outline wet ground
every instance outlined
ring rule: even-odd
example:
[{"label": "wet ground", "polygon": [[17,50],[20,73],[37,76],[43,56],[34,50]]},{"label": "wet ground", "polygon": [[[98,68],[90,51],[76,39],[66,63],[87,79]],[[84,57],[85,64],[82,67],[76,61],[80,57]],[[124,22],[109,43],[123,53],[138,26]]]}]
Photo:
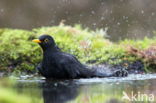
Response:
[{"label": "wet ground", "polygon": [[156,74],[146,74],[142,75],[138,74],[136,75],[129,75],[128,77],[124,78],[118,78],[114,77],[108,78],[98,78],[86,79],[66,80],[57,81],[52,80],[48,81],[42,78],[26,78],[29,76],[25,76],[21,77],[23,79],[19,79],[15,85],[10,88],[12,88],[20,94],[29,95],[34,102],[37,100],[41,101],[41,103],[131,103],[132,101],[135,103],[154,103],[156,94]]}]

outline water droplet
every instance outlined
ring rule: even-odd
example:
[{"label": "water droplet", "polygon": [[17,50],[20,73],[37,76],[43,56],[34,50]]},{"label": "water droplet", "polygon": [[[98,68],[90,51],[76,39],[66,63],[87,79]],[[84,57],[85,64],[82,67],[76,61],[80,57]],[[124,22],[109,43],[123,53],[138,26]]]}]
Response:
[{"label": "water droplet", "polygon": [[104,5],[104,2],[102,2],[101,5]]},{"label": "water droplet", "polygon": [[84,14],[80,14],[80,17],[84,16],[82,15]]},{"label": "water droplet", "polygon": [[156,13],[152,12],[152,16],[156,15],[154,14]]},{"label": "water droplet", "polygon": [[91,11],[92,14],[95,14],[95,11]]},{"label": "water droplet", "polygon": [[96,23],[91,24],[94,26],[96,26]]},{"label": "water droplet", "polygon": [[4,12],[4,9],[0,9],[0,12]]},{"label": "water droplet", "polygon": [[125,17],[127,16],[123,16],[123,19],[127,18]]},{"label": "water droplet", "polygon": [[117,25],[120,25],[122,23],[118,22]]},{"label": "water droplet", "polygon": [[58,84],[56,83],[54,85],[56,88]]},{"label": "water droplet", "polygon": [[144,10],[142,10],[141,13],[144,14]]},{"label": "water droplet", "polygon": [[129,20],[126,20],[126,22],[129,22]]},{"label": "water droplet", "polygon": [[52,24],[56,22],[53,20],[51,20],[50,23],[52,23]]},{"label": "water droplet", "polygon": [[101,17],[101,20],[104,20],[105,18],[106,17]]}]

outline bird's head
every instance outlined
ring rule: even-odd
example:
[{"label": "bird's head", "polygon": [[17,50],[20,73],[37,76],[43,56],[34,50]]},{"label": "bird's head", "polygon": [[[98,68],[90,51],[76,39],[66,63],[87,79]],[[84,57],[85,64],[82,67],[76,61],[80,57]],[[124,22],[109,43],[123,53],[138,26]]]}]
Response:
[{"label": "bird's head", "polygon": [[53,38],[49,35],[43,34],[45,35],[41,35],[38,39],[31,40],[34,42],[38,43],[44,51],[45,50],[46,50],[50,48],[54,48],[55,46],[55,42]]}]

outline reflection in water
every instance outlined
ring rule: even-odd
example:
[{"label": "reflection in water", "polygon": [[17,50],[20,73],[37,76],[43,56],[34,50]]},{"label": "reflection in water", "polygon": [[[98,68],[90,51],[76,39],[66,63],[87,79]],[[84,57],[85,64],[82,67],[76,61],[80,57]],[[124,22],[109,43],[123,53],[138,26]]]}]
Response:
[{"label": "reflection in water", "polygon": [[43,95],[44,103],[65,103],[70,100],[75,99],[77,97],[78,93],[79,86],[77,85],[75,85],[75,83],[71,81],[72,82],[65,83],[61,82],[63,83],[53,83],[47,82],[42,85],[43,91]]},{"label": "reflection in water", "polygon": [[[101,103],[107,101],[107,103],[121,103],[121,101],[120,101],[113,96],[118,89],[113,87],[109,88],[110,89],[109,91],[105,90],[105,86],[107,88],[108,84],[101,84],[85,85],[81,85],[81,86],[75,83],[74,81],[62,82],[53,83],[51,80],[50,82],[46,82],[42,84],[43,98],[44,103],[69,103],[82,103],[80,102],[85,101],[85,103],[91,103],[89,102],[94,101],[94,97],[99,96],[96,101]],[[108,94],[108,100],[106,99],[105,101],[104,96],[105,98]],[[98,98],[101,99],[103,100],[98,100]],[[119,92],[116,93],[120,93],[120,90]]]},{"label": "reflection in water", "polygon": [[[38,100],[42,102],[36,102],[39,103],[82,103],[82,101],[85,103],[123,103],[128,103],[130,102],[126,100],[122,100],[123,94],[124,91],[131,99],[132,97],[132,92],[135,96],[135,94],[142,96],[144,94],[148,95],[149,97],[151,93],[154,97],[154,101],[156,98],[156,79],[140,80],[132,80],[135,78],[140,79],[144,79],[133,75],[133,78],[132,76],[125,78],[98,78],[86,79],[59,81],[47,81],[49,82],[41,81],[32,81],[34,80],[19,81],[14,88],[19,94],[22,94],[30,96],[32,100]],[[147,99],[145,103],[149,102],[149,98],[145,96],[144,99],[148,98]],[[143,75],[150,78],[151,75]],[[156,75],[153,75],[153,77],[156,77]],[[139,103],[143,103],[145,102],[141,102]],[[131,80],[127,80],[130,79],[131,77]]]}]

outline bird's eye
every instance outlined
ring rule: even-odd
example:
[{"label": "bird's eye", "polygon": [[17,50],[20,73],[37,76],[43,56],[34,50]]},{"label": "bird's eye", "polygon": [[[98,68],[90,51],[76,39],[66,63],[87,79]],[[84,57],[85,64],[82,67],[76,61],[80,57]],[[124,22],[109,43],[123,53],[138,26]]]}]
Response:
[{"label": "bird's eye", "polygon": [[43,41],[47,43],[47,42],[50,40],[46,39]]}]

